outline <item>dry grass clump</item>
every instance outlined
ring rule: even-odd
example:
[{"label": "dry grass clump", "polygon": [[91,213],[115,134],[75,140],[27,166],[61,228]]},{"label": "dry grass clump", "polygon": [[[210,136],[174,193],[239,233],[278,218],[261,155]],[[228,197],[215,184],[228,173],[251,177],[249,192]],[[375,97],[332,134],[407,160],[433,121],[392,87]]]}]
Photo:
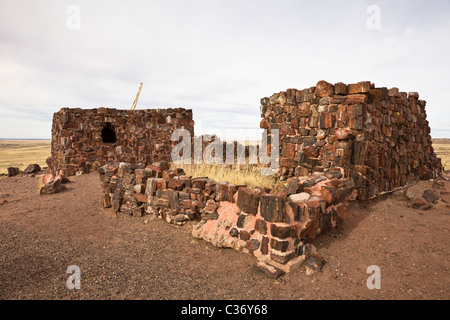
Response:
[{"label": "dry grass clump", "polygon": [[238,185],[245,185],[251,188],[262,187],[273,188],[276,181],[276,176],[261,175],[260,170],[262,166],[252,165],[244,165],[234,168],[230,166],[222,165],[210,165],[206,164],[196,165],[191,165],[182,164],[174,166],[183,169],[187,175],[194,177],[207,177],[217,182],[226,182]]}]

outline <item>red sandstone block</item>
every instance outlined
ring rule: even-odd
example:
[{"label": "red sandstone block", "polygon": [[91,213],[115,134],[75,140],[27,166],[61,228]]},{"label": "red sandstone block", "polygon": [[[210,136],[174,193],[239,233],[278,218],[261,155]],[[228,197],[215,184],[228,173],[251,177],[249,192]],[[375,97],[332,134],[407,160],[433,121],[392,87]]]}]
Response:
[{"label": "red sandstone block", "polygon": [[334,86],[331,84],[323,80],[322,80],[317,83],[315,92],[316,96],[321,97],[329,97],[333,95],[334,93]]},{"label": "red sandstone block", "polygon": [[279,163],[280,167],[295,167],[296,165],[296,161],[294,159],[284,158],[280,158]]},{"label": "red sandstone block", "polygon": [[349,129],[340,128],[335,130],[335,135],[338,141],[339,140],[353,139],[355,136],[353,131]]},{"label": "red sandstone block", "polygon": [[197,178],[192,180],[192,188],[205,189],[205,186],[207,182],[207,179],[205,178]]},{"label": "red sandstone block", "polygon": [[346,104],[359,104],[366,103],[368,102],[368,98],[367,95],[361,94],[356,94],[352,95],[349,95],[346,100]]},{"label": "red sandstone block", "polygon": [[250,239],[250,235],[249,232],[245,231],[246,230],[242,230],[239,232],[239,236],[240,240],[247,241]]},{"label": "red sandstone block", "polygon": [[226,183],[217,183],[216,186],[216,195],[215,200],[218,201],[227,201],[228,188],[228,184]]},{"label": "red sandstone block", "polygon": [[162,178],[162,170],[157,167],[149,166],[148,165],[147,169],[151,170],[150,173],[150,177]]},{"label": "red sandstone block", "polygon": [[255,215],[257,214],[261,196],[260,193],[253,190],[249,188],[242,188],[242,187],[238,189],[237,205],[241,211],[250,214]]},{"label": "red sandstone block", "polygon": [[[210,195],[214,195],[216,190],[216,183],[214,182],[209,182],[205,184],[204,189],[205,194]],[[201,190],[200,188],[199,190]]]},{"label": "red sandstone block", "polygon": [[271,235],[280,239],[286,239],[291,237],[295,235],[296,231],[297,230],[292,227],[294,226],[286,225],[281,225],[273,223],[271,226],[270,231],[271,229]]},{"label": "red sandstone block", "polygon": [[300,233],[300,238],[302,239],[306,239],[309,241],[310,241],[316,238],[317,234],[318,222],[317,220],[309,220],[302,229]]},{"label": "red sandstone block", "polygon": [[281,196],[270,194],[265,194],[261,196],[260,208],[261,215],[266,221],[273,222],[288,222],[288,218],[286,214],[285,203],[285,197],[281,195]]},{"label": "red sandstone block", "polygon": [[204,209],[204,212],[207,214],[211,215],[217,213],[218,205],[214,200],[208,200]]},{"label": "red sandstone block", "polygon": [[271,260],[275,261],[282,264],[285,264],[291,260],[295,257],[295,252],[293,251],[283,253],[279,253],[274,251],[271,251],[270,256]]},{"label": "red sandstone block", "polygon": [[227,197],[228,201],[232,202],[233,204],[235,201],[235,196],[238,191],[239,188],[242,187],[246,187],[241,185],[228,184],[228,190]]},{"label": "red sandstone block", "polygon": [[185,182],[177,177],[174,178],[169,180],[167,186],[168,188],[180,191],[184,189],[185,187]]},{"label": "red sandstone block", "polygon": [[371,88],[370,84],[371,83],[367,81],[365,82],[360,82],[356,84],[349,84],[348,87],[348,93],[349,95],[363,93],[369,93]]},{"label": "red sandstone block", "polygon": [[345,83],[339,82],[334,85],[334,90],[336,95],[346,95],[348,94],[347,85]]},{"label": "red sandstone block", "polygon": [[275,250],[282,252],[286,252],[288,248],[289,242],[287,241],[280,241],[274,238],[270,238],[270,247]]},{"label": "red sandstone block", "polygon": [[309,146],[304,148],[303,147],[303,152],[307,158],[317,158],[319,154],[319,149],[317,147],[313,146]]},{"label": "red sandstone block", "polygon": [[134,194],[135,199],[140,203],[147,203],[148,201],[148,196],[144,194]]},{"label": "red sandstone block", "polygon": [[281,156],[284,158],[294,159],[295,158],[295,154],[298,148],[298,144],[284,143],[282,147],[282,149]]},{"label": "red sandstone block", "polygon": [[335,121],[333,114],[330,112],[323,112],[320,114],[319,123],[319,128],[324,129],[330,128],[334,127]]},{"label": "red sandstone block", "polygon": [[162,173],[162,177],[163,179],[168,181],[172,179],[178,175],[172,170],[164,170]]},{"label": "red sandstone block", "polygon": [[280,134],[285,135],[291,135],[295,134],[295,130],[293,128],[290,123],[286,123],[282,125],[280,129]]},{"label": "red sandstone block", "polygon": [[267,224],[264,220],[260,219],[257,219],[255,223],[255,230],[261,234],[264,235],[268,234],[267,233]]},{"label": "red sandstone block", "polygon": [[253,270],[256,272],[261,273],[275,280],[279,278],[285,274],[285,272],[271,265],[267,264],[264,262],[258,262],[255,266],[254,264]]}]

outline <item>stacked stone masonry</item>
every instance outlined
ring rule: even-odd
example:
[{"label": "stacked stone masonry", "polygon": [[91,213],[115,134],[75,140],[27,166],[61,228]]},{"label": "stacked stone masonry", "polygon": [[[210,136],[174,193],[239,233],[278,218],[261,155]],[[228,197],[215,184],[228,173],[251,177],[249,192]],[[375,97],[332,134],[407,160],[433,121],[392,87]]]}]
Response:
[{"label": "stacked stone masonry", "polygon": [[213,181],[207,178],[194,178],[185,175],[182,169],[171,170],[169,163],[159,162],[148,166],[125,163],[112,163],[98,169],[103,191],[102,201],[105,208],[112,207],[115,212],[140,217],[147,214],[153,215],[170,223],[182,225],[190,220],[200,220],[193,230],[193,236],[208,241],[218,247],[226,247],[249,253],[266,263],[286,272],[290,271],[303,263],[306,257],[305,249],[316,236],[340,225],[345,217],[347,203],[353,196],[354,184],[352,179],[343,178],[343,169],[332,169],[309,176],[289,179],[276,185],[274,189],[251,189],[245,186]]},{"label": "stacked stone masonry", "polygon": [[365,200],[410,184],[421,179],[429,179],[435,177],[442,169],[441,161],[437,158],[432,146],[429,123],[426,119],[425,101],[419,99],[418,93],[412,92],[408,94],[397,89],[378,88],[370,82],[362,82],[347,85],[343,83],[331,84],[325,81],[321,81],[314,87],[302,90],[290,89],[261,100],[261,113],[262,119],[260,127],[271,133],[276,129],[280,131],[280,176],[302,176],[334,167],[344,167],[346,177],[354,177],[358,191],[358,199]]},{"label": "stacked stone masonry", "polygon": [[[272,189],[259,188],[251,189],[246,186],[214,181],[208,178],[187,176],[182,169],[171,169],[171,151],[178,141],[171,141],[171,134],[176,129],[187,129],[191,135],[192,148],[200,144],[202,153],[213,140],[222,144],[225,159],[227,143],[210,136],[195,137],[191,110],[177,109],[130,111],[100,108],[91,110],[63,109],[53,116],[52,157],[47,160],[53,173],[71,175],[78,171],[87,172],[98,170],[102,184],[102,203],[105,208],[112,207],[115,212],[134,216],[153,215],[170,223],[181,225],[190,220],[198,221],[192,232],[194,237],[208,241],[218,247],[232,248],[255,256],[262,263],[283,272],[292,271],[304,263],[309,254],[310,243],[318,235],[341,225],[346,216],[346,208],[349,200],[366,200],[410,185],[421,179],[435,178],[443,170],[441,162],[434,153],[425,108],[426,103],[414,92],[407,94],[396,89],[378,88],[370,82],[349,84],[320,81],[315,87],[302,90],[290,89],[261,100],[261,128],[268,131],[270,140],[278,129],[280,134],[279,183]],[[241,151],[247,158],[253,149],[241,146]],[[238,157],[238,142],[227,142],[234,145],[233,156]]]},{"label": "stacked stone masonry", "polygon": [[171,152],[174,144],[171,140],[171,134],[176,129],[185,129],[194,135],[194,122],[192,118],[192,110],[178,109],[122,110],[105,108],[91,109],[74,109],[64,108],[53,115],[52,134],[52,155],[46,160],[52,173],[70,176],[80,171],[84,173],[95,172],[98,168],[111,162],[126,162],[148,164],[157,161],[170,161]]}]

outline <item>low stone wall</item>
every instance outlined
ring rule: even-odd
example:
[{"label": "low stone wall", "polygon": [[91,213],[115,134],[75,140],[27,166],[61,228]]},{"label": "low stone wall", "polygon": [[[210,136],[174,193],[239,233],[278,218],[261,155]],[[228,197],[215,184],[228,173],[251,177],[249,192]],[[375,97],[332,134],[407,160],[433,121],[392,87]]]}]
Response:
[{"label": "low stone wall", "polygon": [[200,220],[193,230],[193,237],[208,241],[218,247],[227,247],[251,254],[259,260],[286,272],[292,271],[303,263],[307,255],[306,249],[309,243],[318,235],[340,225],[345,216],[348,200],[355,197],[353,180],[343,176],[343,169],[330,168],[325,172],[315,173],[311,176],[291,178],[278,184],[272,189],[251,189],[246,186],[214,181],[207,178],[195,178],[188,176],[180,169],[170,170],[170,163],[158,162],[148,166],[125,163],[112,163],[98,169],[103,191],[103,204],[104,208],[113,207],[115,212],[138,216],[152,214],[169,223],[182,225],[190,220]]}]

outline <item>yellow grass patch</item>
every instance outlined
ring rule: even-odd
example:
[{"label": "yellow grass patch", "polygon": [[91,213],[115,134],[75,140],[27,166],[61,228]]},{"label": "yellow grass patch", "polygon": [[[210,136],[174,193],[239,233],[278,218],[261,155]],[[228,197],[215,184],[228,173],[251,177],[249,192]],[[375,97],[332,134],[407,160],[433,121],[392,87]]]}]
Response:
[{"label": "yellow grass patch", "polygon": [[450,143],[448,144],[438,143],[440,144],[433,143],[433,147],[435,152],[438,157],[442,159],[442,163],[444,167],[445,170],[450,170]]},{"label": "yellow grass patch", "polygon": [[43,167],[47,167],[46,159],[51,156],[51,140],[0,140],[0,173],[7,173],[7,167],[17,167],[23,171],[30,164],[37,164]]},{"label": "yellow grass patch", "polygon": [[226,182],[238,185],[245,185],[251,188],[262,187],[272,188],[276,182],[276,178],[272,176],[261,175],[260,171],[261,167],[259,166],[252,166],[248,165],[236,168],[231,168],[230,166],[201,164],[202,165],[177,165],[176,167],[183,169],[187,175],[194,177],[207,177],[217,182]]}]

